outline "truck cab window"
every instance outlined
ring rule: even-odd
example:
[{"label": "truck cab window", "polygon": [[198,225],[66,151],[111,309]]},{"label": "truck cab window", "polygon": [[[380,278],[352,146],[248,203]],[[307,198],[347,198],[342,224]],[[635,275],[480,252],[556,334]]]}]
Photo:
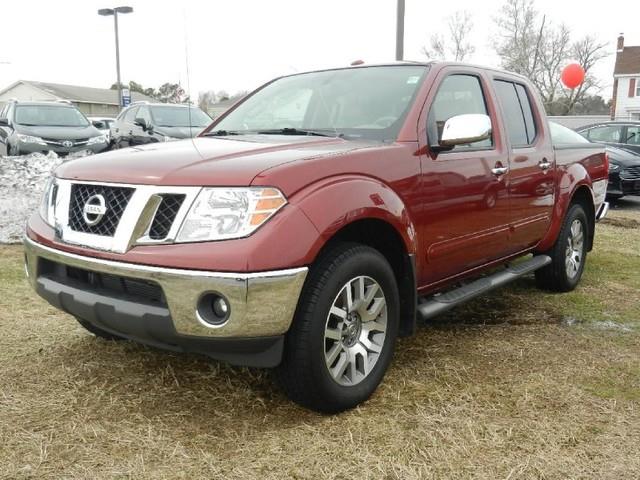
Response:
[{"label": "truck cab window", "polygon": [[502,108],[505,118],[505,125],[510,142],[512,148],[524,147],[530,144],[525,117],[514,83],[497,79],[494,83],[496,93]]},{"label": "truck cab window", "polygon": [[[455,74],[447,77],[443,80],[433,101],[429,113],[427,123],[427,134],[431,144],[437,144],[447,120],[457,115],[470,114],[481,114],[488,115],[485,98],[482,89],[479,78],[473,75]],[[493,143],[492,138],[463,145],[458,145],[453,148],[454,151],[491,147]]]}]

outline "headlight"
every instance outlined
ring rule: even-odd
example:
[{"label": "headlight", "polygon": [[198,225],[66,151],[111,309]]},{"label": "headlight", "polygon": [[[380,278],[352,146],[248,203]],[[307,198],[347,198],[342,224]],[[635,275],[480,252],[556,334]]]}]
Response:
[{"label": "headlight", "polygon": [[268,187],[228,188],[204,188],[193,203],[182,225],[177,237],[176,242],[190,242],[212,240],[219,240],[246,237],[252,233],[262,225],[281,208],[287,203],[283,194],[277,189]]},{"label": "headlight", "polygon": [[620,165],[616,163],[610,162],[609,165],[609,171],[616,171],[620,169]]},{"label": "headlight", "polygon": [[52,175],[47,181],[45,185],[42,198],[39,209],[40,216],[47,224],[53,227],[55,226],[55,207],[58,187],[55,181],[55,177]]},{"label": "headlight", "polygon": [[88,140],[87,145],[103,144],[108,142],[106,135],[98,135],[100,136],[93,137]]},{"label": "headlight", "polygon": [[167,136],[166,135],[163,137],[163,141],[166,142],[174,141],[179,140],[178,138]]},{"label": "headlight", "polygon": [[25,143],[30,143],[41,144],[46,145],[46,144],[42,138],[34,136],[21,134],[17,133],[16,136],[18,140],[19,141]]}]

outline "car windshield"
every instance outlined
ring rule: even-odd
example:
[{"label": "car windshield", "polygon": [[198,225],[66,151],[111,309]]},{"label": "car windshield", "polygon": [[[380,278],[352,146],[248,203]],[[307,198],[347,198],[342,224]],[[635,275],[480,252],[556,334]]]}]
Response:
[{"label": "car windshield", "polygon": [[22,125],[33,126],[50,126],[73,127],[84,127],[90,124],[80,111],[73,107],[57,105],[20,105],[16,107],[15,119],[15,123]]},{"label": "car windshield", "polygon": [[[200,109],[193,107],[171,106],[157,106],[151,108],[154,121],[157,126],[164,127],[204,127],[210,124],[212,120],[207,114]],[[191,112],[191,118],[189,118],[189,109]]]},{"label": "car windshield", "polygon": [[564,126],[554,122],[549,122],[551,134],[553,144],[560,144],[583,143],[591,143],[591,142],[578,133]]},{"label": "car windshield", "polygon": [[213,132],[248,133],[321,134],[394,141],[428,67],[421,65],[396,65],[394,66],[362,67],[299,74],[278,79],[256,92],[218,123]]}]

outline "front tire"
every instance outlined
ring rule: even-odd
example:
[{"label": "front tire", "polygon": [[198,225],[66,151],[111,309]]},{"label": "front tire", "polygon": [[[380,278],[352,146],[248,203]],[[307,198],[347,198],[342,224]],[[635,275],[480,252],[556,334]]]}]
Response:
[{"label": "front tire", "polygon": [[385,258],[376,250],[366,246],[351,243],[339,245],[321,258],[311,269],[300,299],[294,322],[286,338],[283,361],[276,371],[279,382],[290,399],[303,406],[320,412],[333,413],[352,408],[369,398],[381,381],[391,361],[399,324],[399,294],[393,270]]},{"label": "front tire", "polygon": [[539,288],[559,292],[567,292],[573,290],[578,285],[583,273],[587,255],[588,221],[584,208],[579,204],[572,204],[565,217],[562,228],[554,245],[546,254],[552,258],[552,263],[540,269],[535,272],[536,281]]}]

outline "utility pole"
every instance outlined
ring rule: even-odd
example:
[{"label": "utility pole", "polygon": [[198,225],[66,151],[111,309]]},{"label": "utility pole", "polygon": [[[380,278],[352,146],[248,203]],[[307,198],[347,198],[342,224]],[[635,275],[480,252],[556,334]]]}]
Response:
[{"label": "utility pole", "polygon": [[404,28],[405,6],[405,0],[397,0],[397,14],[396,37],[396,61],[403,61],[404,33]]}]

